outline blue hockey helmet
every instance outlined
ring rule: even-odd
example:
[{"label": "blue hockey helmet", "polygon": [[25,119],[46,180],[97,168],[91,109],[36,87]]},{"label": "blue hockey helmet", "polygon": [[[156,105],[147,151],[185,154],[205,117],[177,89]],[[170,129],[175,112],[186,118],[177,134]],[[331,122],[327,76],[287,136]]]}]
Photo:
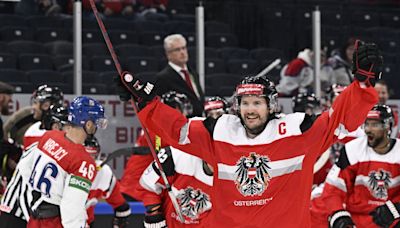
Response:
[{"label": "blue hockey helmet", "polygon": [[84,127],[85,123],[90,120],[96,124],[97,128],[105,129],[107,125],[107,120],[104,113],[104,108],[99,102],[92,98],[85,96],[79,96],[74,99],[70,104],[69,109],[68,121],[73,124],[79,126]]}]

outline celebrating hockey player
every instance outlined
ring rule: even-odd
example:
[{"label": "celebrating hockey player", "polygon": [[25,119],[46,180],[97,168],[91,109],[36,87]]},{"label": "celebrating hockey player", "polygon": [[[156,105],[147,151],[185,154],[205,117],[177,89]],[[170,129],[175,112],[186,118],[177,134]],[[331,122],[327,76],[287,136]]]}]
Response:
[{"label": "celebrating hockey player", "polygon": [[171,228],[184,227],[204,227],[205,222],[211,209],[212,204],[211,199],[211,191],[213,179],[213,172],[211,167],[204,161],[199,158],[183,152],[171,147],[161,148],[158,154],[161,163],[168,179],[172,186],[172,190],[177,199],[185,221],[181,222],[177,216],[171,201],[165,189],[165,185],[160,175],[160,172],[155,162],[150,165],[141,176],[139,188],[135,192],[136,198],[142,200],[146,208],[146,212],[144,222],[144,227],[167,227]]},{"label": "celebrating hockey player", "polygon": [[[219,119],[190,120],[154,98],[154,87],[150,82],[143,83],[128,72],[121,76],[119,95],[121,99],[130,99],[132,95],[144,107],[139,113],[139,118],[149,130],[156,133],[173,146],[181,146],[182,150],[203,159],[214,167],[215,175],[212,194],[213,206],[208,219],[210,226],[221,227],[310,227],[309,201],[312,182],[313,167],[317,157],[346,132],[352,131],[362,124],[368,112],[377,101],[377,94],[373,87],[376,79],[380,78],[383,61],[376,44],[366,43],[358,42],[354,57],[354,72],[356,80],[338,97],[329,111],[323,113],[314,121],[303,113],[295,113],[280,117],[275,116],[276,100],[277,93],[272,82],[264,76],[246,76],[236,88],[238,115],[222,115]],[[281,219],[290,215],[290,219]]]},{"label": "celebrating hockey player", "polygon": [[[210,196],[213,176],[213,168],[203,160],[191,155],[183,153],[177,149],[172,147],[166,147],[159,152],[159,156],[162,161],[163,169],[167,172],[166,174],[173,187],[173,191],[182,210],[185,221],[182,223],[177,217],[171,201],[168,197],[157,167],[154,161],[142,175],[140,179],[140,185],[134,192],[136,198],[143,201],[147,211],[145,215],[145,227],[159,226],[160,227],[182,227],[190,225],[190,227],[203,227],[212,204]],[[209,98],[205,103],[204,108],[206,115],[216,119],[222,115],[227,113],[228,109],[226,101],[220,97],[217,96]]]},{"label": "celebrating hockey player", "polygon": [[356,139],[346,144],[342,151],[338,160],[328,175],[323,192],[321,197],[325,204],[326,212],[320,219],[325,220],[313,224],[313,227],[332,227],[336,228],[343,227],[388,227],[398,222],[400,207],[400,187],[397,183],[400,175],[400,159],[398,155],[400,151],[400,140],[396,139],[390,138],[390,131],[394,123],[392,111],[387,105],[375,105],[369,113],[364,124],[364,128],[366,136]]},{"label": "celebrating hockey player", "polygon": [[94,180],[90,190],[88,199],[86,205],[88,213],[88,223],[90,227],[94,227],[94,207],[97,203],[99,199],[104,199],[113,207],[114,211],[113,228],[124,228],[128,227],[128,219],[131,212],[130,207],[122,195],[120,191],[119,183],[112,171],[111,167],[106,164],[101,164],[104,162],[99,158],[100,154],[100,144],[95,136],[91,135],[86,139],[85,144],[86,151],[95,159],[97,167],[97,174]]},{"label": "celebrating hockey player", "polygon": [[104,115],[104,109],[97,101],[88,97],[82,96],[74,99],[69,106],[68,124],[65,125],[63,131],[50,131],[45,133],[37,144],[35,144],[28,148],[18,165],[20,172],[24,183],[28,184],[32,192],[33,199],[31,203],[30,209],[32,213],[28,222],[28,227],[85,227],[87,218],[85,205],[91,185],[97,173],[95,162],[86,151],[83,144],[88,135],[94,134],[98,128],[105,128],[107,122]]},{"label": "celebrating hockey player", "polygon": [[[134,191],[138,186],[140,177],[149,164],[150,164],[155,160],[150,153],[147,154],[132,154],[128,161],[122,177],[120,181],[121,187],[121,191],[126,199],[131,200],[137,200],[134,196]],[[186,116],[191,115],[193,108],[189,100],[185,94],[178,93],[175,91],[169,91],[161,96],[161,102],[177,110]],[[144,132],[142,131],[136,142],[136,146],[148,147],[148,145],[144,135]],[[158,138],[157,147],[162,148],[168,146],[166,142],[160,138]],[[156,136],[150,131],[150,138],[152,142],[152,146],[156,146]]]}]

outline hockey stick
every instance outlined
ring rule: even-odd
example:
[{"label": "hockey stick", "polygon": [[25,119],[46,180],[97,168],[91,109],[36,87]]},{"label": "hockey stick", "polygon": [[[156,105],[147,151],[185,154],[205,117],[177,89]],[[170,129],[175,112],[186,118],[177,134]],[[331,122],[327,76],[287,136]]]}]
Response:
[{"label": "hockey stick", "polygon": [[123,156],[129,156],[134,154],[137,155],[147,155],[151,153],[149,148],[147,147],[127,147],[125,148],[121,148],[114,151],[108,154],[106,158],[104,159],[100,165],[101,166],[118,157]]},{"label": "hockey stick", "polygon": [[[184,219],[178,203],[176,198],[173,193],[172,190],[162,166],[160,162],[153,146],[148,132],[138,117],[139,124],[142,128],[144,132],[145,137],[150,149],[152,155],[159,168],[161,176],[164,182],[170,198],[172,203],[181,222],[184,223]],[[103,37],[105,41],[119,75],[121,78],[123,72],[119,61],[115,52],[108,34],[103,22],[99,15],[97,8],[93,0],[89,0],[92,9],[96,19],[101,31]],[[136,103],[132,100],[130,100],[136,114],[138,114],[138,107]]]},{"label": "hockey stick", "polygon": [[281,60],[282,59],[278,58],[271,63],[269,65],[256,75],[257,77],[267,74],[269,72],[278,65],[280,64]]}]

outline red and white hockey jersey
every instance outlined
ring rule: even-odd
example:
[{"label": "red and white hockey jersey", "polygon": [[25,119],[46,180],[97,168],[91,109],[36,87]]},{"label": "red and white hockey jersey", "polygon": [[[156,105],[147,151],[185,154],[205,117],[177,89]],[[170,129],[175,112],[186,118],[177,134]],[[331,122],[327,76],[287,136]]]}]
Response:
[{"label": "red and white hockey jersey", "polygon": [[65,132],[59,131],[48,131],[42,137],[37,146],[32,147],[24,153],[18,165],[23,179],[24,183],[29,185],[33,190],[41,193],[41,197],[33,203],[32,210],[35,210],[43,201],[60,207],[61,222],[64,227],[85,227],[87,217],[85,205],[92,182],[96,175],[96,166],[94,161],[86,151],[83,145],[73,143],[65,137]]},{"label": "red and white hockey jersey", "polygon": [[211,209],[211,194],[213,178],[212,174],[206,174],[203,167],[203,161],[199,158],[183,152],[177,149],[170,147],[161,149],[158,155],[168,179],[172,187],[172,191],[176,197],[184,218],[185,222],[183,223],[178,219],[175,210],[169,197],[166,191],[164,182],[160,176],[158,168],[154,162],[146,169],[140,179],[140,186],[136,191],[136,195],[138,199],[142,200],[145,206],[149,205],[162,204],[162,208],[169,228],[186,227],[204,227],[205,221]]},{"label": "red and white hockey jersey", "polygon": [[355,131],[351,132],[342,139],[335,143],[317,159],[317,161],[314,165],[314,178],[313,183],[314,185],[318,185],[322,184],[325,180],[327,175],[332,167],[334,162],[338,156],[340,152],[340,151],[344,146],[344,144],[356,138],[360,137],[365,136],[364,130],[360,127]]},{"label": "red and white hockey jersey", "polygon": [[382,155],[375,152],[367,143],[367,137],[363,137],[354,140],[346,144],[341,156],[328,175],[321,198],[324,203],[326,209],[325,218],[327,227],[327,216],[338,210],[345,210],[349,211],[357,227],[379,227],[372,222],[372,217],[368,214],[378,206],[382,205],[388,200],[395,202],[400,202],[400,140],[397,139],[392,149],[387,153]]},{"label": "red and white hockey jersey", "polygon": [[[143,172],[154,160],[153,156],[150,154],[132,154],[127,163],[120,181],[121,192],[131,197],[136,199],[134,191],[139,185],[139,180]],[[142,130],[140,135],[137,140],[136,145],[137,146],[149,147],[145,138],[143,130]],[[155,133],[149,132],[150,139],[154,147],[155,144]],[[161,142],[161,148],[168,146],[163,139]]]},{"label": "red and white hockey jersey", "polygon": [[93,182],[90,190],[88,200],[86,204],[88,216],[88,225],[94,221],[94,207],[97,203],[99,199],[105,199],[114,209],[124,204],[125,200],[122,195],[120,191],[120,187],[118,182],[112,171],[111,167],[106,164],[100,167],[101,161],[96,161],[97,165],[97,173],[96,177]]},{"label": "red and white hockey jersey", "polygon": [[42,121],[38,121],[36,122],[28,128],[24,135],[23,140],[24,147],[25,149],[32,145],[34,143],[39,141],[46,131],[45,129],[41,129],[40,127],[42,123],[40,122]]},{"label": "red and white hockey jersey", "polygon": [[313,166],[318,156],[330,146],[341,134],[353,131],[363,123],[368,112],[378,100],[376,91],[372,88],[362,88],[359,82],[355,81],[336,99],[331,109],[319,116],[309,129],[304,132],[301,131],[301,126],[305,118],[304,114],[298,113],[292,114],[276,119],[270,120],[263,132],[253,139],[246,137],[246,131],[238,117],[233,115],[223,115],[217,121],[211,134],[202,121],[187,119],[177,111],[163,104],[156,99],[150,103],[139,113],[139,117],[148,129],[159,135],[168,143],[175,147],[181,145],[179,149],[197,156],[206,161],[214,167],[214,173],[213,192],[211,196],[213,200],[213,209],[210,214],[209,223],[215,227],[310,227],[309,202],[313,176]]}]

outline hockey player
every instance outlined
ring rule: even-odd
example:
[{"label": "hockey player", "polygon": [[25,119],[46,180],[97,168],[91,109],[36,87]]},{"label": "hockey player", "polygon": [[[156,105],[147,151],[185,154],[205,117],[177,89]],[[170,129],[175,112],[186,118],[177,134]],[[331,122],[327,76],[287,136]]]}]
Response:
[{"label": "hockey player", "polygon": [[33,117],[37,122],[30,126],[25,133],[23,138],[24,148],[28,148],[32,143],[37,141],[42,136],[44,128],[43,124],[42,119],[46,114],[49,110],[52,105],[62,106],[64,101],[63,98],[63,92],[57,87],[50,87],[46,85],[38,86],[38,89],[34,93],[32,97],[32,107]]},{"label": "hockey player", "polygon": [[52,87],[45,85],[41,85],[33,92],[31,100],[32,105],[23,108],[13,114],[6,122],[4,126],[4,131],[6,135],[14,140],[18,145],[23,145],[23,138],[27,130],[31,125],[40,121],[42,117],[42,113],[48,110],[51,105],[63,105],[63,94],[61,90],[56,87]]},{"label": "hockey player", "polygon": [[[163,182],[160,177],[158,169],[154,161],[141,176],[139,187],[134,191],[135,197],[143,202],[147,210],[144,223],[146,227],[158,226],[181,227],[189,225],[192,227],[202,227],[211,207],[211,201],[210,197],[212,182],[213,168],[203,160],[191,155],[183,153],[172,147],[166,147],[160,151],[159,156],[162,161],[163,168],[167,173],[168,178],[184,214],[184,224],[177,218],[175,210],[164,188]],[[210,98],[205,102],[204,107],[207,116],[216,119],[222,115],[228,113],[228,109],[226,101],[220,97],[216,96]]]},{"label": "hockey player", "polygon": [[[139,181],[140,177],[149,164],[154,161],[154,160],[151,154],[132,154],[128,161],[122,177],[120,181],[121,187],[121,191],[126,199],[131,201],[136,200],[133,192],[138,186]],[[189,100],[186,95],[179,93],[175,91],[169,91],[161,96],[161,102],[173,108],[178,110],[186,116],[191,115],[193,108]],[[137,138],[136,146],[141,146],[148,147],[147,141],[144,136],[144,132],[142,131],[138,139]],[[160,138],[157,147],[162,148],[168,146],[165,141]],[[150,131],[150,138],[154,147],[156,144],[155,135]]]},{"label": "hockey player", "polygon": [[[215,174],[212,196],[214,209],[210,212],[209,224],[215,227],[310,227],[309,200],[312,182],[313,166],[317,157],[344,133],[355,130],[363,121],[367,113],[377,101],[377,93],[372,87],[381,74],[382,58],[376,45],[357,42],[358,47],[354,57],[354,71],[356,79],[336,100],[331,109],[321,115],[313,123],[311,118],[301,113],[291,114],[275,119],[274,111],[277,104],[276,99],[277,93],[272,83],[264,76],[246,76],[237,87],[238,115],[223,115],[217,120],[209,118],[205,120],[189,120],[178,112],[162,104],[158,99],[154,99],[154,86],[149,82],[143,83],[129,73],[122,74],[120,83],[124,86],[119,91],[121,99],[128,99],[133,95],[137,101],[146,106],[137,115],[147,128],[159,135],[173,146],[181,146],[182,150],[203,159],[214,167]],[[281,219],[290,215],[290,219]]]},{"label": "hockey player", "polygon": [[227,114],[229,109],[227,101],[223,98],[218,96],[214,96],[207,99],[204,105],[204,109],[206,116],[207,117],[211,117],[216,119],[220,116],[224,114]]},{"label": "hockey player", "polygon": [[172,187],[172,191],[176,197],[184,218],[184,223],[181,222],[177,216],[171,201],[165,189],[165,185],[162,179],[158,167],[154,161],[145,171],[140,178],[140,186],[135,192],[136,196],[143,201],[147,211],[146,212],[144,222],[144,227],[167,227],[171,228],[182,227],[204,227],[205,221],[211,209],[211,191],[213,179],[213,172],[209,165],[199,158],[183,152],[171,147],[161,148],[158,154],[162,165],[168,179]]},{"label": "hockey player", "polygon": [[96,161],[97,169],[97,174],[94,180],[89,193],[88,199],[86,203],[88,218],[87,223],[91,226],[89,227],[94,227],[94,207],[97,203],[99,199],[104,199],[113,207],[114,211],[113,228],[124,228],[128,227],[128,219],[131,213],[130,207],[122,195],[120,191],[119,183],[113,173],[111,167],[106,164],[102,164],[103,161],[99,159],[100,153],[100,144],[95,136],[89,136],[85,142],[85,149],[92,157]]},{"label": "hockey player", "polygon": [[320,102],[318,98],[312,93],[300,93],[293,97],[292,98],[292,106],[293,112],[301,112],[305,113],[309,115],[316,115],[321,113]]},{"label": "hockey player", "polygon": [[[0,211],[1,211],[0,220],[0,224],[2,224],[2,228],[21,228],[26,227],[26,224],[29,219],[29,214],[28,210],[29,204],[30,199],[28,199],[27,185],[22,185],[22,178],[20,174],[19,170],[16,170],[10,182],[7,186],[6,191],[4,195],[1,200]],[[36,141],[31,143],[37,143],[46,131],[53,130],[61,130],[63,126],[67,123],[68,119],[68,109],[63,106],[58,106],[52,105],[49,110],[45,112],[41,122],[44,129],[37,131],[37,137],[35,137]]]},{"label": "hockey player", "polygon": [[28,227],[86,227],[86,212],[85,205],[91,185],[96,175],[96,166],[94,161],[86,151],[83,144],[88,135],[94,134],[98,128],[105,128],[107,122],[104,115],[104,109],[97,101],[88,97],[82,96],[74,99],[69,106],[68,124],[64,126],[64,131],[50,131],[45,133],[38,143],[32,145],[25,153],[18,165],[23,182],[27,184],[32,191],[32,201],[30,205],[31,216],[28,222]]},{"label": "hockey player", "polygon": [[400,159],[398,155],[400,151],[400,140],[396,139],[390,138],[390,130],[394,122],[391,109],[385,105],[375,105],[369,113],[364,125],[366,136],[354,140],[346,144],[341,153],[339,158],[327,177],[326,183],[321,197],[325,203],[326,211],[325,217],[320,218],[325,220],[325,224],[315,224],[315,227],[332,227],[336,228],[341,227],[387,227],[391,226],[395,219],[399,219],[400,205],[400,187],[397,180],[400,176]]},{"label": "hockey player", "polygon": [[[318,227],[318,224],[324,224],[321,226],[326,227],[326,211],[325,206],[326,202],[324,200],[321,196],[325,185],[325,181],[328,174],[330,170],[340,155],[340,153],[345,143],[349,142],[352,140],[365,135],[364,131],[360,126],[354,131],[350,132],[338,141],[330,146],[324,153],[323,152],[314,165],[314,175],[313,186],[311,194],[311,214],[312,226]],[[347,87],[339,84],[335,84],[326,89],[325,96],[327,108],[326,106],[327,111],[332,105],[335,100]]]},{"label": "hockey player", "polygon": [[[6,123],[4,129],[7,138],[8,136],[10,141],[18,148],[25,148],[35,141],[39,139],[43,133],[43,128],[41,120],[45,113],[48,112],[50,106],[54,104],[59,105],[63,104],[63,93],[56,87],[49,87],[46,85],[42,85],[35,91],[32,97],[32,106],[27,109],[22,109],[9,118]],[[21,149],[8,158],[8,168],[4,167],[2,169],[5,174],[6,172],[7,180],[9,180],[12,173],[13,173],[21,155]],[[21,141],[25,142],[23,146],[21,146]],[[19,138],[24,134],[23,140]],[[6,144],[10,146],[12,144]]]}]

